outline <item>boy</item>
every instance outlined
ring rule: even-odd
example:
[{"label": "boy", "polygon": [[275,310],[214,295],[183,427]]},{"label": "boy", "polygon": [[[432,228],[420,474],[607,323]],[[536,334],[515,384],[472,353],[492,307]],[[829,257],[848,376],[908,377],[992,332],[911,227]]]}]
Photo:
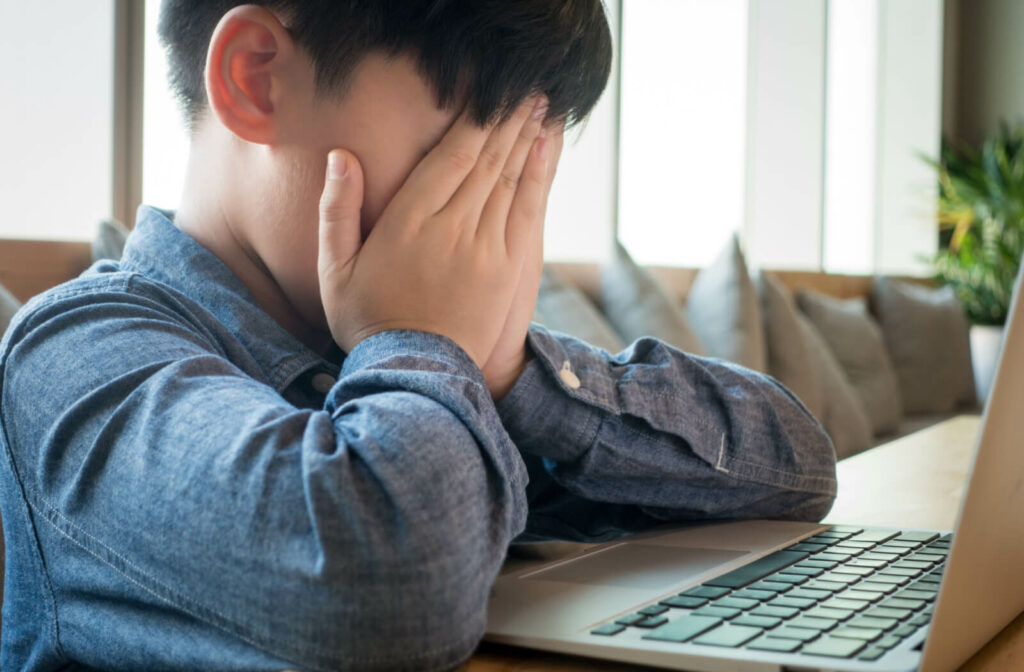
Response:
[{"label": "boy", "polygon": [[4,670],[104,669],[115,670],[446,669],[468,658],[483,633],[487,593],[512,539],[603,540],[668,521],[749,517],[819,519],[835,496],[834,453],[820,427],[788,392],[766,377],[720,362],[690,357],[649,338],[615,356],[529,324],[539,282],[543,213],[562,142],[562,125],[583,120],[605,86],[611,57],[608,29],[599,0],[308,1],[166,0],[160,26],[193,136],[187,187],[176,215],[143,207],[121,262],[100,262],[81,277],[33,300],[17,317],[0,348],[2,501],[8,556],[1,659]]}]

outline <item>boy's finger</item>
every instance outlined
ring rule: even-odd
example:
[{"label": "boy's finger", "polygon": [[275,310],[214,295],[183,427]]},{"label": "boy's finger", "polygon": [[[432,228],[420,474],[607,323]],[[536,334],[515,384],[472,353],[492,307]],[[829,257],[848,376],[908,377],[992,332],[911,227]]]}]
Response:
[{"label": "boy's finger", "polygon": [[538,138],[534,143],[524,169],[507,221],[505,236],[509,258],[522,260],[529,253],[532,243],[540,236],[543,229],[545,214],[544,210],[548,185],[550,151],[548,138]]},{"label": "boy's finger", "polygon": [[442,139],[420,162],[413,170],[392,200],[390,206],[406,211],[415,210],[426,216],[435,214],[444,208],[476,165],[480,152],[495,126],[481,128],[476,124],[468,108],[462,112]]},{"label": "boy's finger", "polygon": [[338,269],[347,267],[356,256],[361,246],[360,220],[363,197],[363,177],[361,167],[355,156],[344,150],[335,150],[329,153],[325,184],[319,207],[319,238],[318,269],[321,278],[331,275]]},{"label": "boy's finger", "polygon": [[504,242],[506,225],[511,205],[518,189],[519,181],[535,141],[540,133],[547,110],[547,97],[541,96],[537,101],[529,119],[522,127],[504,167],[486,202],[479,219],[480,221],[476,235],[493,237],[493,240]]},{"label": "boy's finger", "polygon": [[556,174],[564,144],[564,123],[560,123],[552,127],[545,129],[545,136],[548,141],[548,150],[549,154],[548,161],[547,187],[545,192],[544,207],[546,213],[548,199]]},{"label": "boy's finger", "polygon": [[[446,209],[459,219],[467,223],[469,230],[475,231],[486,202],[501,177],[513,148],[523,129],[537,108],[537,97],[530,97],[516,109],[511,118],[494,129],[481,150],[476,164],[452,198]],[[539,124],[535,130],[539,133]],[[518,174],[514,179],[518,180]]]}]

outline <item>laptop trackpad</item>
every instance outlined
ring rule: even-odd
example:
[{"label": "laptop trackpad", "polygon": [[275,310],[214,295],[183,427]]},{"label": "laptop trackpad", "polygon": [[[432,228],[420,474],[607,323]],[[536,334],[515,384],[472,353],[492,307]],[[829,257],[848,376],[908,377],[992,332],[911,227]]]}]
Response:
[{"label": "laptop trackpad", "polygon": [[525,579],[658,590],[688,581],[691,577],[705,573],[717,566],[748,554],[742,551],[705,548],[682,548],[632,543],[626,543],[603,551],[591,553],[578,559],[529,574]]}]

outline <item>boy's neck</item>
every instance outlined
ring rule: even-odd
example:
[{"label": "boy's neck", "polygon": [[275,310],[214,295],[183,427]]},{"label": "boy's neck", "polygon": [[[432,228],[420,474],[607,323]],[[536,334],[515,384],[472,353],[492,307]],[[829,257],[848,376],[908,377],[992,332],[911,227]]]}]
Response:
[{"label": "boy's neck", "polygon": [[175,225],[220,259],[243,283],[264,311],[282,327],[313,351],[323,356],[329,352],[333,343],[330,334],[309,324],[291,304],[269,270],[246,239],[241,222],[247,216],[238,199],[244,196],[252,200],[253,187],[251,180],[242,195],[233,179],[237,175],[238,153],[247,149],[234,146],[234,138],[209,130],[213,125],[200,124],[195,133],[204,135],[192,141],[184,190],[175,218]]}]

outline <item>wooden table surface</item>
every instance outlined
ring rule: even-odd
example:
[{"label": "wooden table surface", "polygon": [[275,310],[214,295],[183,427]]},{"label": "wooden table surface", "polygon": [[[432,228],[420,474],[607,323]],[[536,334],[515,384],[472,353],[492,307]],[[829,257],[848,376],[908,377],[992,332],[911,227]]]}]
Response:
[{"label": "wooden table surface", "polygon": [[[978,416],[961,416],[844,460],[838,466],[838,497],[825,523],[946,529],[954,527],[980,424]],[[536,651],[484,642],[470,661],[460,669],[464,672],[518,672],[539,670],[552,671],[638,672],[653,668]],[[1024,617],[1023,613],[961,667],[961,672],[1004,672],[1024,669]]]}]

